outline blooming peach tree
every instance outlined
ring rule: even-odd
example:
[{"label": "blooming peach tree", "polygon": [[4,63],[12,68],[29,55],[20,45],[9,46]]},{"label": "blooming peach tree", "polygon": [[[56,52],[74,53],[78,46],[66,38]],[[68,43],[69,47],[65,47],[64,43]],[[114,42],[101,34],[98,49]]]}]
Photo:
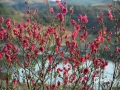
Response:
[{"label": "blooming peach tree", "polygon": [[[28,2],[26,2],[27,9],[27,15],[28,17],[25,22],[21,23],[17,23],[13,21],[9,18],[4,19],[3,17],[0,17],[0,40],[2,44],[0,48],[0,61],[1,65],[0,69],[1,77],[1,82],[6,81],[5,85],[0,87],[7,90],[62,90],[95,90],[95,85],[97,85],[97,90],[101,90],[106,89],[112,90],[113,87],[119,88],[120,86],[119,82],[120,76],[120,11],[118,5],[113,3],[109,5],[110,10],[108,12],[108,17],[113,24],[113,28],[108,31],[107,27],[104,23],[104,13],[100,12],[96,20],[98,24],[98,28],[99,30],[97,35],[93,41],[87,42],[88,36],[97,28],[93,27],[89,33],[86,26],[89,21],[86,14],[85,15],[79,14],[77,21],[73,19],[74,10],[73,7],[67,9],[67,2],[63,2],[56,0],[57,6],[58,4],[59,13],[55,14],[54,9],[49,4],[47,0],[45,0],[46,4],[48,5],[51,18],[50,20],[51,24],[45,27],[41,24],[40,20],[37,16],[38,8],[33,11],[29,9]],[[112,81],[105,81],[101,82],[101,79],[105,78],[105,70],[108,64],[108,58],[109,56],[114,65],[112,77]],[[73,27],[72,35],[66,35],[66,23],[70,23]],[[70,13],[70,17],[67,21],[65,17],[68,12]],[[106,58],[105,56],[107,52],[110,52]],[[7,75],[2,75],[5,71]],[[114,37],[114,40],[110,39]],[[97,84],[96,82],[97,79]]]}]

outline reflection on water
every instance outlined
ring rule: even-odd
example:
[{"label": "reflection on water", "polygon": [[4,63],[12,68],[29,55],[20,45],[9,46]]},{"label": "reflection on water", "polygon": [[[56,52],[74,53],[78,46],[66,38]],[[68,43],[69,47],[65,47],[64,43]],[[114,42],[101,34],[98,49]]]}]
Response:
[{"label": "reflection on water", "polygon": [[[108,62],[108,66],[107,65],[105,71],[104,71],[104,75],[105,76],[104,79],[100,79],[101,82],[103,83],[103,82],[109,81],[110,82],[112,81],[113,69],[114,69],[114,65],[113,62],[110,61]],[[66,67],[66,68],[69,67],[70,64],[66,64],[65,66],[63,63],[60,63],[59,65],[57,65],[57,68],[63,68],[63,67]],[[95,90],[98,90],[98,87],[100,87],[98,86],[99,78],[96,78],[97,79],[97,81],[96,80],[94,85]],[[63,79],[60,78],[60,77],[58,77],[56,78],[56,83],[57,81],[63,82]],[[39,70],[38,65],[35,66],[35,71],[38,71]],[[72,73],[72,70],[69,70],[68,74],[69,73],[69,76]],[[19,72],[20,72],[20,74],[22,76],[22,73],[21,73],[22,72],[22,69],[21,68]],[[50,78],[47,80],[47,83],[50,83],[51,81],[50,81]],[[88,64],[87,65],[89,66],[90,65],[91,61],[88,61]],[[53,79],[54,77],[52,77],[52,82],[54,82],[55,79]],[[49,62],[47,62],[46,67],[48,67]],[[60,73],[62,77],[63,76],[63,72]],[[20,78],[20,82],[22,82],[22,78]],[[83,65],[86,65],[86,64],[83,64]],[[100,90],[102,90],[101,88]],[[120,86],[120,85],[117,85]],[[64,66],[63,65],[64,65]]]},{"label": "reflection on water", "polygon": [[[106,78],[108,78],[108,79],[112,80],[112,75],[113,75],[113,68],[114,68],[114,66],[113,63],[111,61],[108,62],[108,66],[106,67],[105,72],[104,72],[105,74],[104,74],[106,76]],[[65,67],[68,68],[69,64],[67,64],[65,65],[63,63],[61,63],[57,65],[57,68],[62,68]],[[39,69],[38,65],[35,66],[35,71],[38,71]],[[20,69],[19,72],[22,77],[23,76],[22,73],[21,73],[23,69]],[[62,81],[62,79],[58,77],[57,77],[57,82],[59,80],[59,81]],[[47,62],[45,66],[48,67],[48,64],[49,62]],[[72,72],[70,69],[68,73],[71,74]],[[22,82],[22,78],[20,77],[20,82]],[[91,61],[89,61],[88,67]],[[61,75],[63,75],[63,73],[60,73]],[[86,65],[86,64],[83,64],[83,65]],[[49,82],[49,79],[48,82]],[[64,65],[64,66],[63,65]]]}]

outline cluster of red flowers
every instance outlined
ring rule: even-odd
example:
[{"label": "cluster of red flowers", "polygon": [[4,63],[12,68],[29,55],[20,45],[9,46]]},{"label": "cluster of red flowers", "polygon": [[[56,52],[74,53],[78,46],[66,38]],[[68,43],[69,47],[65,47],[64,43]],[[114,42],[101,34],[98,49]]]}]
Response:
[{"label": "cluster of red flowers", "polygon": [[4,58],[4,55],[8,64],[13,64],[17,62],[18,64],[19,62],[19,60],[17,56],[19,51],[19,49],[12,43],[7,43],[3,48],[1,52],[1,58]]}]

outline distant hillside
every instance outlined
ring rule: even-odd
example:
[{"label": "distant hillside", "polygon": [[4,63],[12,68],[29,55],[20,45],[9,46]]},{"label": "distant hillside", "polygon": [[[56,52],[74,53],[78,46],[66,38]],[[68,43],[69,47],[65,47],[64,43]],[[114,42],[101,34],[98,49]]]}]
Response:
[{"label": "distant hillside", "polygon": [[88,6],[89,5],[102,3],[108,2],[112,2],[112,0],[65,0],[68,1],[69,5],[70,4],[83,5]]},{"label": "distant hillside", "polygon": [[6,3],[10,5],[21,3],[23,3],[27,1],[29,1],[29,3],[43,3],[44,0],[0,0],[1,3]]},{"label": "distant hillside", "polygon": [[4,14],[5,16],[8,15],[8,17],[10,13],[8,9],[6,8],[0,3],[0,16],[1,18]]},{"label": "distant hillside", "polygon": [[[17,21],[21,21],[22,22],[26,16],[24,15],[26,14],[24,14],[19,11],[17,11],[12,8],[8,8],[4,7],[4,5],[0,3],[0,17],[8,18],[12,18],[12,20]],[[19,14],[19,19],[18,17]]]},{"label": "distant hillside", "polygon": [[105,2],[112,2],[112,0],[100,0],[104,3]]},{"label": "distant hillside", "polygon": [[[87,7],[83,6],[84,5],[68,5],[68,9],[69,8],[72,6],[73,6],[74,10],[74,14],[72,18],[73,19],[75,19],[76,21],[79,19],[77,18],[79,14],[83,14],[81,15],[87,14],[89,22],[88,22],[87,26],[88,30],[92,30],[91,29],[95,24],[96,26],[97,21],[96,21],[97,19],[96,18],[99,13],[102,10],[103,11],[105,16],[107,16],[108,4],[102,4],[104,5],[99,6],[101,5],[97,6],[99,5],[91,6],[91,5]],[[0,15],[5,17],[9,17],[16,21],[24,21],[25,19],[25,11],[24,14],[19,11],[21,11],[23,10],[21,9],[26,10],[25,4],[23,3],[19,3],[17,4],[11,5],[11,7],[7,8],[4,10],[2,10],[1,6],[0,9],[1,9],[0,13],[1,11]],[[48,11],[48,7],[46,7],[46,4],[38,3],[34,4],[31,4],[30,7],[33,11],[33,8],[38,8],[39,12],[38,15],[42,21],[41,25],[42,23],[44,26],[48,26],[46,25],[50,24],[50,13]],[[107,27],[109,31],[110,29],[112,25],[113,24],[109,22],[111,21],[107,18],[103,21],[105,21],[105,25],[107,26],[109,27]],[[57,6],[53,5],[55,6],[51,6],[54,8],[55,11],[55,15],[56,14],[58,10]],[[71,23],[69,23],[66,25],[70,28],[69,31],[72,28],[71,25],[72,27]],[[70,17],[68,16],[69,12],[66,17],[67,20]],[[94,33],[94,34],[98,32],[97,29]],[[4,14],[4,12],[6,9],[7,11]],[[10,9],[10,8],[14,8],[15,9]]]},{"label": "distant hillside", "polygon": [[[68,2],[68,4],[81,5],[89,6],[87,5],[89,5],[103,3],[108,2],[112,2],[112,0],[64,0]],[[45,1],[43,0],[0,0],[0,2],[10,4],[11,5],[19,3],[24,3],[25,1],[29,1],[29,3],[42,3]],[[50,1],[51,3],[51,0],[47,0]]]}]

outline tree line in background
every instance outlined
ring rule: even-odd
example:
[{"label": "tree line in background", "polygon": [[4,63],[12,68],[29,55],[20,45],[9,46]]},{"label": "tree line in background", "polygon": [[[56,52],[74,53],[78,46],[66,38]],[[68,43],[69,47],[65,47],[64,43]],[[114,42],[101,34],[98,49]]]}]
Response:
[{"label": "tree line in background", "polygon": [[[88,30],[92,28],[97,22],[96,18],[100,11],[97,7],[98,6],[88,6],[88,7],[81,5],[69,5],[67,6],[69,10],[72,6],[74,9],[74,15],[71,17],[76,20],[77,20],[78,15],[80,14],[85,15],[83,14],[87,14],[89,22],[88,22],[87,26]],[[0,17],[1,15],[5,17],[5,18],[10,17],[11,17],[11,14],[14,15],[16,9],[16,11],[21,11],[25,12],[26,11],[25,6],[26,5],[22,3],[16,4],[11,6],[10,9],[2,4],[1,2],[0,5]],[[48,9],[46,5],[44,4],[32,4],[34,5],[30,5],[30,9],[35,9],[36,5],[39,11],[38,15],[42,21],[42,24],[46,26],[49,24],[50,24],[50,19]],[[108,30],[110,30],[112,26],[112,22],[109,22],[111,21],[107,18],[104,19],[105,26],[107,26]],[[49,6],[54,8],[54,12],[57,13],[58,13],[58,9],[56,5],[55,7],[54,3],[52,6]],[[107,11],[103,10],[104,17],[107,17]],[[66,19],[69,19],[69,12],[66,16]],[[71,24],[69,23],[66,25],[71,28]],[[96,31],[92,34],[96,34],[97,33],[97,29]],[[21,17],[24,18],[26,17]]]}]

